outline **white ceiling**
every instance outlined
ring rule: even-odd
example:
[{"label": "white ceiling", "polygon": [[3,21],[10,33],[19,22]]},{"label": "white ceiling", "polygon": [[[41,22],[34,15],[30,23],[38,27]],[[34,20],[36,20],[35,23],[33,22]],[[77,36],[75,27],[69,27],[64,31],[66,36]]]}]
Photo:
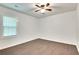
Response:
[{"label": "white ceiling", "polygon": [[[36,12],[34,11],[38,8],[35,6],[35,3],[0,3],[0,7],[1,6],[17,11],[28,15],[38,18],[48,17],[46,16],[48,16],[57,14],[70,11],[76,10],[76,8],[77,4],[75,3],[51,3],[52,8],[52,12],[45,12],[45,14],[41,14],[40,12]],[[54,7],[54,8],[53,9],[53,7]]]}]

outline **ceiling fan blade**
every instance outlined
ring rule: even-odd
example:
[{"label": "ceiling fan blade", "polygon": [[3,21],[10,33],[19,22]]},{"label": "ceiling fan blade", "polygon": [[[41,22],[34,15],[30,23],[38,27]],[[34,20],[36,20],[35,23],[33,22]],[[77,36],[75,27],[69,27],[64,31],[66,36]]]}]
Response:
[{"label": "ceiling fan blade", "polygon": [[34,5],[36,6],[40,8],[40,6],[38,5]]},{"label": "ceiling fan blade", "polygon": [[41,10],[39,10],[34,11],[37,12]]},{"label": "ceiling fan blade", "polygon": [[44,7],[46,5],[41,5],[41,7]]},{"label": "ceiling fan blade", "polygon": [[51,4],[47,3],[46,6],[47,7]]},{"label": "ceiling fan blade", "polygon": [[52,11],[52,9],[45,9],[48,11]]}]

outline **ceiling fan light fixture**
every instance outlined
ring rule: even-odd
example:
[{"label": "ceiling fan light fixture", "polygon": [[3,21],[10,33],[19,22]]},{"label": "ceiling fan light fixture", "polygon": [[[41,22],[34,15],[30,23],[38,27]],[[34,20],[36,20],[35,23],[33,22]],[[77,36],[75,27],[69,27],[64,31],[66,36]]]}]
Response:
[{"label": "ceiling fan light fixture", "polygon": [[45,9],[41,9],[40,11],[41,13],[45,13],[46,10]]},{"label": "ceiling fan light fixture", "polygon": [[40,13],[45,13],[47,11],[52,11],[52,9],[50,7],[50,3],[45,3],[47,4],[40,4],[42,5],[36,4],[35,6],[39,8],[41,8],[35,11],[36,12],[40,11]]}]

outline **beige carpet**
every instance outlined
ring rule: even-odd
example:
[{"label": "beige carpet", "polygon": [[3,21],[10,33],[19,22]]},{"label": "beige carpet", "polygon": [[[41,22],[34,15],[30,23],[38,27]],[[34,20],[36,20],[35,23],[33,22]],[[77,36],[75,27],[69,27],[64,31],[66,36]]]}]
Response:
[{"label": "beige carpet", "polygon": [[78,55],[78,53],[77,49],[75,45],[71,45],[62,43],[55,42],[42,39],[35,39],[37,40],[32,40],[32,41],[21,44],[16,46],[5,49],[1,50],[0,53],[2,55]]}]

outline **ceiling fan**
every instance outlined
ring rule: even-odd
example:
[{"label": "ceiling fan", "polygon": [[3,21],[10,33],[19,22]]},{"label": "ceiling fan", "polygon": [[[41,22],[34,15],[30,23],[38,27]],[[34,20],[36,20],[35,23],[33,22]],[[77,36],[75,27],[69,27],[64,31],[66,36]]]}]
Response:
[{"label": "ceiling fan", "polygon": [[41,11],[39,12],[44,13],[46,11],[52,11],[51,7],[50,9],[49,6],[50,8],[50,3],[45,3],[47,4],[43,4],[39,5],[37,4],[34,6],[38,7],[38,10],[34,11],[36,12]]}]

